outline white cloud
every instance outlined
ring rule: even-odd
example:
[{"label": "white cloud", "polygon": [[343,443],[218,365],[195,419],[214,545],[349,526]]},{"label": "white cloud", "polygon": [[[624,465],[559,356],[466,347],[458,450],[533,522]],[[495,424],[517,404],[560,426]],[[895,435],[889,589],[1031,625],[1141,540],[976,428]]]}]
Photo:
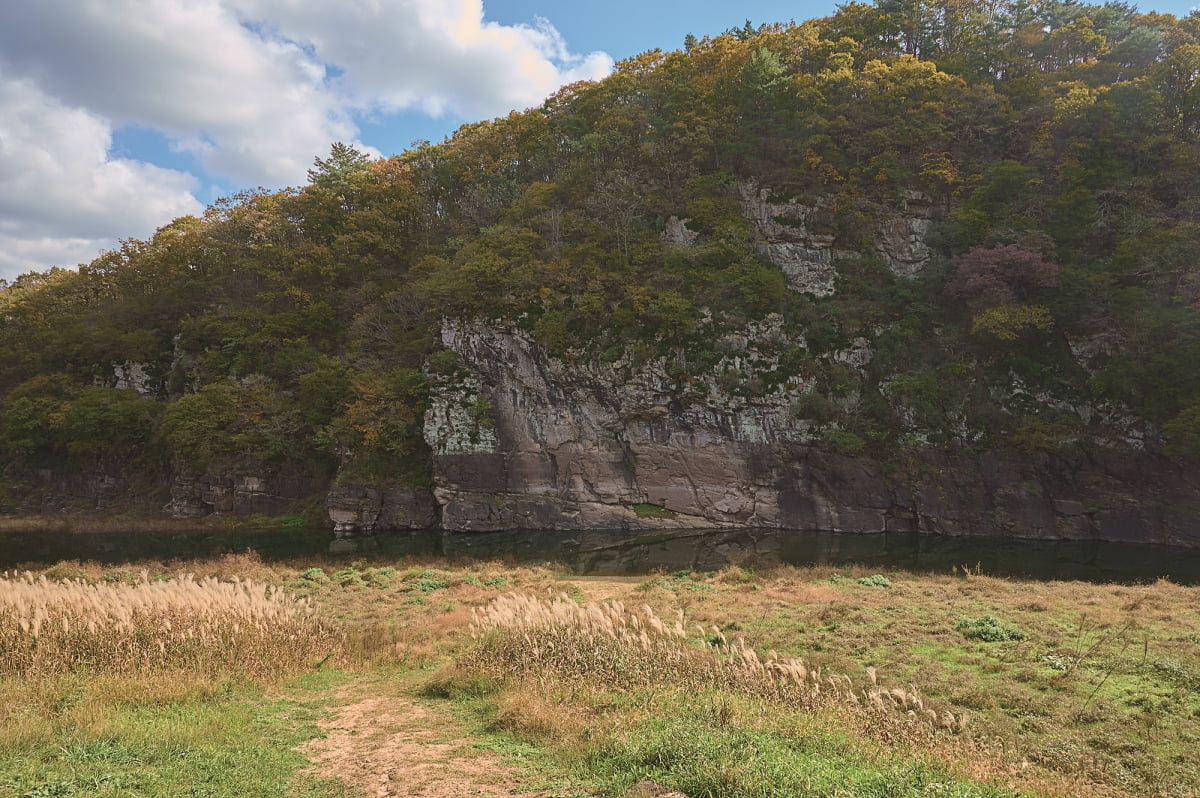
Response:
[{"label": "white cloud", "polygon": [[[482,0],[40,0],[0,3],[0,235],[7,254],[0,253],[0,276],[13,268],[61,263],[71,254],[116,237],[143,236],[178,213],[195,212],[196,181],[184,174],[110,154],[112,129],[131,123],[164,134],[176,150],[193,155],[209,177],[243,185],[279,186],[302,183],[314,156],[325,154],[332,141],[357,142],[356,113],[377,116],[404,109],[482,119],[535,105],[567,81],[600,78],[611,70],[612,60],[602,52],[576,57],[550,23],[508,26],[485,21]],[[38,265],[57,239],[63,254]]]},{"label": "white cloud", "polygon": [[566,82],[604,77],[612,69],[612,60],[606,53],[572,56],[560,34],[544,19],[533,25],[507,26],[485,21],[481,0],[345,0],[335,3],[298,0],[239,0],[238,5],[247,19],[262,21],[278,36],[310,46],[318,57],[342,71],[337,87],[358,108],[406,109],[417,108],[435,116],[448,112],[468,118],[490,117],[535,105]]},{"label": "white cloud", "polygon": [[32,77],[42,89],[70,104],[87,109],[119,125],[133,123],[163,132],[183,150],[193,153],[209,172],[241,183],[275,185],[299,182],[314,155],[325,152],[332,140],[353,140],[356,131],[338,97],[325,84],[325,67],[294,43],[263,40],[241,24],[230,3],[211,0],[40,0],[35,3],[14,3],[0,11],[0,66],[13,74]]},{"label": "white cloud", "polygon": [[174,217],[203,210],[193,194],[197,180],[191,175],[109,155],[112,131],[106,121],[86,111],[69,107],[46,95],[28,81],[9,80],[0,75],[0,195],[0,278],[53,265],[72,266],[92,260],[101,250],[112,247],[118,237],[147,234]]}]

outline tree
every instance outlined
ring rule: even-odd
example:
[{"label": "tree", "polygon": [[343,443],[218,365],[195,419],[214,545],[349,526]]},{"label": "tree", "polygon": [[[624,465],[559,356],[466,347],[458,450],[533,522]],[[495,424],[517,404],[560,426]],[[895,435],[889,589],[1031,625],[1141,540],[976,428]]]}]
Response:
[{"label": "tree", "polygon": [[127,457],[143,451],[157,428],[163,405],[142,398],[133,390],[89,386],[50,418],[57,438],[63,440],[63,447],[70,458],[83,465],[106,457]]},{"label": "tree", "polygon": [[329,240],[344,223],[348,215],[362,207],[362,194],[370,173],[370,158],[352,146],[337,142],[331,145],[330,157],[326,159],[314,158],[314,167],[306,172],[311,183],[299,194],[300,215],[305,218],[307,232],[318,239]]},{"label": "tree", "polygon": [[369,156],[350,145],[340,142],[331,144],[330,157],[326,159],[314,158],[314,168],[308,170],[307,175],[311,184],[315,187],[348,196],[358,189],[369,168],[370,160]]},{"label": "tree", "polygon": [[1044,305],[1030,303],[1040,289],[1056,287],[1058,283],[1058,266],[1044,259],[1039,253],[1014,245],[1002,245],[988,249],[974,248],[954,260],[955,274],[947,284],[946,291],[949,295],[963,300],[975,311],[971,325],[972,334],[985,334],[1002,341],[1015,341],[1022,331],[1033,329],[1047,332],[1054,326],[1050,311]]},{"label": "tree", "polygon": [[970,332],[977,335],[983,333],[1002,341],[1012,341],[1017,339],[1022,331],[1032,329],[1048,332],[1053,328],[1053,319],[1048,309],[1042,305],[1006,304],[985,309],[973,317]]},{"label": "tree", "polygon": [[989,307],[1029,301],[1039,289],[1057,287],[1059,266],[1046,260],[1038,253],[1016,245],[1002,245],[990,248],[975,247],[954,260],[954,275],[945,287],[950,296],[962,299],[976,307]]}]

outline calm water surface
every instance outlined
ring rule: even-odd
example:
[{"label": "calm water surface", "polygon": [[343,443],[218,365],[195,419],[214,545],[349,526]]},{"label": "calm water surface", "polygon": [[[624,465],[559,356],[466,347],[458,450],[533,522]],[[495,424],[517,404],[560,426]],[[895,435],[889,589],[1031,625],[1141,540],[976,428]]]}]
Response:
[{"label": "calm water surface", "polygon": [[[527,563],[558,562],[582,574],[641,574],[656,570],[715,570],[730,564],[757,565],[779,564],[845,566],[855,564],[885,572],[893,570],[944,573],[964,566],[990,575],[1042,579],[1076,579],[1094,581],[1139,582],[1165,577],[1182,584],[1200,584],[1200,551],[1121,543],[944,537],[906,534],[857,534],[786,530],[739,529],[731,530],[675,530],[653,534],[614,531],[457,533],[422,531],[382,535],[332,547],[335,555],[346,559],[427,555],[481,559],[504,558]],[[273,529],[267,530],[71,534],[39,532],[0,534],[0,570],[78,559],[108,563],[197,558],[253,549],[266,561],[302,559],[307,556],[330,555],[332,536],[325,529]]]}]

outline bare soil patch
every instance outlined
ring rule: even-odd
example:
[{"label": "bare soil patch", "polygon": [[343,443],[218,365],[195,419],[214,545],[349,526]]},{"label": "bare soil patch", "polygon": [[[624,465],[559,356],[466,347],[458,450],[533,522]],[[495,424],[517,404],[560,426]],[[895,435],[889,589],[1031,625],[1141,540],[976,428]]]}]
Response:
[{"label": "bare soil patch", "polygon": [[600,602],[612,599],[625,599],[636,587],[648,578],[643,576],[579,576],[566,580],[579,587],[588,600],[594,602]]},{"label": "bare soil patch", "polygon": [[546,792],[530,791],[518,770],[491,753],[475,747],[462,724],[403,692],[387,690],[374,680],[347,684],[331,697],[337,705],[333,716],[321,724],[329,736],[307,743],[301,750],[313,760],[313,770],[322,777],[334,779],[372,798],[456,798],[460,796],[509,796],[518,793],[536,798],[548,796]]},{"label": "bare soil patch", "polygon": [[[317,774],[337,781],[372,798],[445,798],[507,796],[516,794],[538,798],[548,798],[559,794],[533,788],[519,769],[492,752],[480,749],[463,724],[435,706],[408,693],[405,686],[369,678],[356,680],[340,688],[329,700],[334,714],[321,724],[328,736],[308,743],[301,749],[313,762],[312,770]],[[636,577],[572,578],[590,602],[625,597],[643,580]]]}]

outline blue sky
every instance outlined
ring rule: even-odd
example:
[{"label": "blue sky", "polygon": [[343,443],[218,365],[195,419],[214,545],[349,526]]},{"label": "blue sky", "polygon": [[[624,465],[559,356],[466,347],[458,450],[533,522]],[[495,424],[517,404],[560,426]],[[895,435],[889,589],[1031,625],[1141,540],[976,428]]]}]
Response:
[{"label": "blue sky", "polygon": [[[0,279],[57,265],[71,268],[128,238],[145,238],[177,216],[200,212],[217,197],[259,186],[273,189],[304,183],[306,169],[336,141],[351,142],[371,152],[390,156],[418,140],[439,141],[462,123],[533,106],[565,82],[604,77],[616,61],[653,48],[678,49],[687,33],[710,36],[744,23],[800,21],[833,13],[834,1],[608,0],[604,2],[551,2],[547,0],[38,0],[0,3]],[[1160,0],[1140,7],[1184,16],[1197,0]]]},{"label": "blue sky", "polygon": [[[604,3],[565,3],[548,0],[483,0],[484,20],[507,26],[532,25],[539,19],[545,19],[561,34],[571,51],[578,53],[604,52],[614,61],[656,48],[667,50],[678,49],[689,32],[699,37],[718,34],[749,19],[755,24],[809,19],[834,13],[837,5],[830,0],[795,2],[780,0],[753,0],[741,6],[727,2],[671,0],[650,3],[633,0],[610,0]],[[407,150],[414,141],[439,141],[465,122],[477,121],[476,117],[448,112],[436,117],[419,111],[384,113],[366,113],[355,117],[362,141],[388,155]],[[127,156],[146,159],[158,164],[194,170],[202,168],[195,160],[171,151],[168,138],[150,128],[131,125],[115,131],[115,151]],[[232,190],[234,185],[222,181],[222,189]]]}]

